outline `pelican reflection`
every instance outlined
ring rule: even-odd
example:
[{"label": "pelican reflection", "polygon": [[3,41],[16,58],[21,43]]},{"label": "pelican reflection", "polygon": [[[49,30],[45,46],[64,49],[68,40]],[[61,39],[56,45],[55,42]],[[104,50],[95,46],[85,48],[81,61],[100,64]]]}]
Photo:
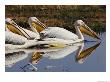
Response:
[{"label": "pelican reflection", "polygon": [[60,59],[62,59],[68,56],[69,55],[73,54],[73,52],[77,51],[76,54],[75,58],[76,62],[81,63],[82,63],[90,56],[92,52],[96,50],[96,49],[100,44],[101,43],[96,43],[96,44],[90,47],[83,50],[84,46],[84,43],[82,42],[80,43],[76,43],[72,45],[64,47],[65,48],[57,48],[59,49],[55,48],[52,48],[48,49],[50,48],[45,49],[47,48],[43,49],[26,49],[20,50],[22,49],[18,50],[20,49],[14,50],[10,50],[6,51],[5,58],[5,63],[6,67],[13,67],[13,65],[20,61],[25,59],[27,58],[29,59],[27,64],[23,66],[19,67],[25,71],[29,71],[29,70],[33,71],[37,71],[37,66],[36,66],[39,62],[43,62],[39,60],[42,60],[43,57],[54,60],[57,59],[55,60]]},{"label": "pelican reflection", "polygon": [[96,48],[101,44],[99,43],[96,44],[84,50],[83,49],[84,46],[80,46],[76,56],[76,62],[80,63],[80,64],[84,63],[85,59],[87,59],[87,57],[91,55],[92,52],[96,50]]}]

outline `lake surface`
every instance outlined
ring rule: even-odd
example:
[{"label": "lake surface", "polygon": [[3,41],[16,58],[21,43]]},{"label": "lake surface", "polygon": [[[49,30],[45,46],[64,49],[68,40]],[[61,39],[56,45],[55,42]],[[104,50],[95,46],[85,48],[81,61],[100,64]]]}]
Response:
[{"label": "lake surface", "polygon": [[[102,33],[101,35],[100,33],[101,40],[101,44],[100,41],[96,42],[92,41],[91,42],[88,37],[85,37],[85,39],[90,41],[90,42],[80,43],[69,46],[64,48],[60,48],[56,49],[57,48],[50,49],[46,49],[28,50],[22,50],[6,51],[5,60],[5,71],[8,72],[33,72],[31,71],[40,72],[106,72],[106,33]],[[93,38],[92,40],[94,40]]]}]

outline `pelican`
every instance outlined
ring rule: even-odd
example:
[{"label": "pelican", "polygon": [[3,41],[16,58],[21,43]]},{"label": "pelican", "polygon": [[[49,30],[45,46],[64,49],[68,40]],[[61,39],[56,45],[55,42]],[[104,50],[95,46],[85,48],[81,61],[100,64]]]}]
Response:
[{"label": "pelican", "polygon": [[75,21],[74,26],[75,26],[76,34],[73,33],[63,28],[57,27],[47,27],[42,23],[35,17],[30,17],[28,21],[31,28],[35,33],[37,29],[37,31],[41,34],[39,35],[42,35],[42,38],[57,38],[65,40],[72,40],[74,43],[74,41],[79,42],[84,40],[84,38],[82,34],[83,33],[84,33],[94,38],[100,39],[98,35],[92,30],[81,20],[79,20]]},{"label": "pelican", "polygon": [[36,30],[36,33],[21,27],[15,23],[12,19],[8,18],[5,19],[6,25],[5,23],[6,26],[5,27],[6,31],[9,31],[14,33],[17,34],[21,35],[27,38],[28,39],[32,39],[37,38],[35,39],[40,39],[40,36],[38,32]]}]

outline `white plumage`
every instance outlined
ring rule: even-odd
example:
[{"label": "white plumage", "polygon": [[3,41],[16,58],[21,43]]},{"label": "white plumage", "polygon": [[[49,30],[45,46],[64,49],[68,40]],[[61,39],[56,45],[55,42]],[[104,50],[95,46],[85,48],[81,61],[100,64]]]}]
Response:
[{"label": "white plumage", "polygon": [[35,33],[35,32],[22,28],[25,32],[26,33],[30,36],[29,37],[28,39],[36,39],[34,38],[39,39],[40,39],[40,36],[38,32]]},{"label": "white plumage", "polygon": [[5,41],[6,45],[5,43],[5,49],[8,49],[6,50],[11,49],[17,49],[24,48],[28,48],[32,46],[38,45],[37,42],[37,40],[29,40],[26,38],[22,36],[11,32],[5,31]]},{"label": "white plumage", "polygon": [[43,33],[45,37],[46,38],[50,37],[53,38],[57,38],[67,40],[77,40],[78,38],[79,37],[75,34],[63,28],[57,27],[49,27],[45,29],[40,33],[42,34]]},{"label": "white plumage", "polygon": [[25,44],[25,42],[29,41],[27,40],[28,39],[22,36],[11,32],[5,31],[5,40],[6,44],[11,44],[18,45]]}]

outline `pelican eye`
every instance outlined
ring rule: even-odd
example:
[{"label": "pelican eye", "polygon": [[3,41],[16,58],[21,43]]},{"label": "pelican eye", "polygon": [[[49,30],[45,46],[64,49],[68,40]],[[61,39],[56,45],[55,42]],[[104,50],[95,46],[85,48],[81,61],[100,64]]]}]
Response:
[{"label": "pelican eye", "polygon": [[48,31],[50,29],[45,29],[45,31]]},{"label": "pelican eye", "polygon": [[39,22],[39,20],[37,19],[34,20]]},{"label": "pelican eye", "polygon": [[15,26],[17,26],[17,24],[15,22],[11,23]]},{"label": "pelican eye", "polygon": [[10,23],[6,21],[6,24],[10,24]]},{"label": "pelican eye", "polygon": [[77,26],[80,26],[80,24],[77,24]]}]

